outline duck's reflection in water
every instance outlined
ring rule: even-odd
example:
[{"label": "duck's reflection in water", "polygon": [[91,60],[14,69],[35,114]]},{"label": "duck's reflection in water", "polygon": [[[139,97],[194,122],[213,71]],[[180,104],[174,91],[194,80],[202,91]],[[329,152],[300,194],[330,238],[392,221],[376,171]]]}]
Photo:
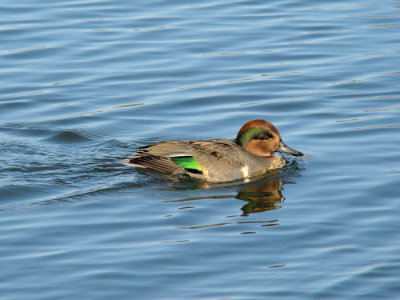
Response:
[{"label": "duck's reflection in water", "polygon": [[256,213],[274,209],[281,208],[282,207],[276,204],[281,202],[285,200],[281,192],[283,183],[281,179],[275,178],[276,179],[271,179],[258,184],[249,185],[244,188],[239,190],[235,198],[249,202],[241,208],[243,215],[247,215],[251,213]]},{"label": "duck's reflection in water", "polygon": [[[282,207],[277,204],[285,200],[281,192],[283,188],[281,187],[285,184],[294,182],[284,181],[279,178],[269,178],[257,183],[250,183],[243,185],[236,186],[237,188],[237,194],[233,195],[210,195],[203,197],[199,197],[187,198],[178,200],[166,201],[164,202],[184,202],[209,199],[238,199],[248,202],[241,207],[242,216],[246,216],[253,213],[265,212],[266,211],[280,208]],[[196,188],[206,188],[215,187],[205,183],[200,186]]]}]

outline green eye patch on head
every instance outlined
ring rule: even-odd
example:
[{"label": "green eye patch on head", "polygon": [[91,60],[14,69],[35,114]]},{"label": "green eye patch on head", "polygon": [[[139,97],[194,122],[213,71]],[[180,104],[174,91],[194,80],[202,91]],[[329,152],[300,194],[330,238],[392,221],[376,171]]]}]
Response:
[{"label": "green eye patch on head", "polygon": [[244,132],[237,138],[236,143],[241,146],[245,147],[247,143],[254,139],[265,139],[265,137],[272,137],[272,136],[269,132],[269,131],[264,128],[260,127],[254,127],[249,129]]}]

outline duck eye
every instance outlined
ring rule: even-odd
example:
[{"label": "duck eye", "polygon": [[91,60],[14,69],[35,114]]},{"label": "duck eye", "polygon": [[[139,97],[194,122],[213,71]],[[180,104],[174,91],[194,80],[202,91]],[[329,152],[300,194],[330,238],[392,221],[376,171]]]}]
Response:
[{"label": "duck eye", "polygon": [[256,138],[259,140],[267,140],[273,137],[271,133],[267,131],[268,132],[263,132],[263,134],[261,134]]},{"label": "duck eye", "polygon": [[256,138],[259,140],[267,140],[271,138],[270,136],[266,135],[261,135]]}]

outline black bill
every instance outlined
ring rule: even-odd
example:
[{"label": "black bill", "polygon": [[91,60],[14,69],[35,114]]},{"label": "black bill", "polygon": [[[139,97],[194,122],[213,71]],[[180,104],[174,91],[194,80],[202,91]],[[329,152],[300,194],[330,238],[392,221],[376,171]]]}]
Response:
[{"label": "black bill", "polygon": [[299,156],[303,156],[305,155],[301,152],[295,150],[289,147],[282,141],[281,141],[279,146],[276,151],[283,153],[292,154],[290,155]]}]

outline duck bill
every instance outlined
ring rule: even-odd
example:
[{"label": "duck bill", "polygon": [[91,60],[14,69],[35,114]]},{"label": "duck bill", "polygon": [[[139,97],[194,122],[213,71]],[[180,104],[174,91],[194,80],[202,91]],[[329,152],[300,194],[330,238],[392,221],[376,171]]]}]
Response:
[{"label": "duck bill", "polygon": [[305,155],[303,153],[293,149],[289,147],[282,141],[281,141],[279,146],[276,151],[283,153],[291,154],[292,155],[297,156],[301,156]]}]

